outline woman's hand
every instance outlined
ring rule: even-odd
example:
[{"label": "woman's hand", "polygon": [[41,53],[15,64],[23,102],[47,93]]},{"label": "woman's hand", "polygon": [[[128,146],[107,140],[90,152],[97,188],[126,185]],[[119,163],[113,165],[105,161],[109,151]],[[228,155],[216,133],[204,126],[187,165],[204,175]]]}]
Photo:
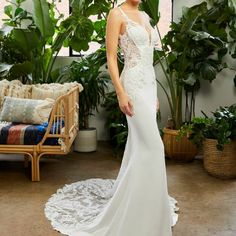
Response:
[{"label": "woman's hand", "polygon": [[122,112],[127,115],[132,117],[134,115],[133,106],[133,105],[130,99],[126,93],[124,92],[125,93],[117,94],[117,95],[119,106]]}]

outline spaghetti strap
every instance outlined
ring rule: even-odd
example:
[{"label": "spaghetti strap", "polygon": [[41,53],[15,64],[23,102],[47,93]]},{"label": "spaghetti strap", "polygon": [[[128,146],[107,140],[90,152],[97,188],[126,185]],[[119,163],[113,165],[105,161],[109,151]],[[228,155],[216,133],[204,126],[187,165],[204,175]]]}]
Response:
[{"label": "spaghetti strap", "polygon": [[118,6],[118,8],[122,14],[126,19],[128,22],[130,20],[128,16],[127,16],[121,8],[121,7]]},{"label": "spaghetti strap", "polygon": [[[118,8],[127,21],[127,22],[134,23],[134,24],[144,26],[142,24],[137,22],[130,18],[129,17],[122,9],[119,5]],[[146,18],[145,17],[148,17],[146,16],[145,16],[145,12],[141,11],[140,10],[142,17]]]}]

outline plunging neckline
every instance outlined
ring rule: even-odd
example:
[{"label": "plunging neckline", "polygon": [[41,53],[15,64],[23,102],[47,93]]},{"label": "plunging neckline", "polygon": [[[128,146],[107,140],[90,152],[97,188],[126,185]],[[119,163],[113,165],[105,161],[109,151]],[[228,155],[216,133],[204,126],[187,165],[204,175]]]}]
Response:
[{"label": "plunging neckline", "polygon": [[[119,8],[123,14],[127,19],[129,21],[130,21],[140,27],[145,31],[148,36],[149,47],[150,45],[151,47],[152,41],[152,31],[153,29],[151,25],[150,29],[150,33],[145,26],[146,25],[142,25],[142,24],[137,22],[129,17],[128,16],[121,8],[119,5],[118,9]],[[123,36],[123,34],[119,34],[122,36]],[[138,11],[141,12],[143,11]]]}]

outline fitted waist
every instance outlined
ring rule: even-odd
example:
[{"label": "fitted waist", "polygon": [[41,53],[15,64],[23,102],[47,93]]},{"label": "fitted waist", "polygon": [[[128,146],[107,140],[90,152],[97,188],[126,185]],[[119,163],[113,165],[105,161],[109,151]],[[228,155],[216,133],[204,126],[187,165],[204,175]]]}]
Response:
[{"label": "fitted waist", "polygon": [[131,67],[130,67],[125,64],[125,65],[120,76],[123,81],[123,79],[125,80],[140,81],[144,82],[144,81],[148,82],[153,82],[155,79],[155,70],[152,64],[145,65],[143,64],[136,64],[135,66]]},{"label": "fitted waist", "polygon": [[123,67],[124,71],[126,69],[131,69],[135,68],[138,69],[138,68],[142,70],[148,69],[149,70],[154,70],[153,63],[149,62],[145,62],[145,64],[143,61],[135,60],[137,61],[132,61],[126,62],[125,60],[124,65],[124,69]]},{"label": "fitted waist", "polygon": [[134,55],[134,53],[125,53],[124,55],[124,59],[125,65],[130,65],[129,67],[135,66],[135,65],[139,64],[141,66],[152,66],[153,64],[153,51],[151,51],[147,49],[145,50],[143,49],[142,51]]}]

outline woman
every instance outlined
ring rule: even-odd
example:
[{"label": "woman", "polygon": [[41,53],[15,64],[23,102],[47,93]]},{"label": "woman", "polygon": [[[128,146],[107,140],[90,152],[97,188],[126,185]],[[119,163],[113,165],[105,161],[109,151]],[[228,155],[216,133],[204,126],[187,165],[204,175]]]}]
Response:
[{"label": "woman", "polygon": [[[127,117],[129,132],[123,159],[117,180],[92,179],[78,182],[64,190],[63,192],[73,192],[69,201],[80,202],[79,206],[75,207],[82,215],[72,213],[64,217],[64,225],[60,228],[60,222],[53,220],[51,214],[55,214],[55,209],[58,213],[56,218],[63,219],[63,213],[58,212],[58,207],[64,211],[72,208],[70,204],[65,204],[65,194],[62,194],[62,201],[55,199],[50,201],[46,207],[46,214],[52,221],[55,228],[65,234],[83,236],[172,236],[171,226],[177,222],[176,206],[176,200],[168,196],[163,144],[158,129],[156,121],[156,110],[159,106],[156,91],[156,83],[153,65],[153,50],[158,38],[157,31],[149,24],[149,16],[144,12],[138,11],[140,0],[126,0],[122,5],[111,10],[108,14],[106,36],[107,58],[109,71],[117,96],[120,109]],[[125,64],[120,77],[117,64],[117,54],[118,44],[124,52]],[[81,205],[85,204],[89,202],[89,207]],[[65,223],[66,219],[69,223],[67,228]]]}]

